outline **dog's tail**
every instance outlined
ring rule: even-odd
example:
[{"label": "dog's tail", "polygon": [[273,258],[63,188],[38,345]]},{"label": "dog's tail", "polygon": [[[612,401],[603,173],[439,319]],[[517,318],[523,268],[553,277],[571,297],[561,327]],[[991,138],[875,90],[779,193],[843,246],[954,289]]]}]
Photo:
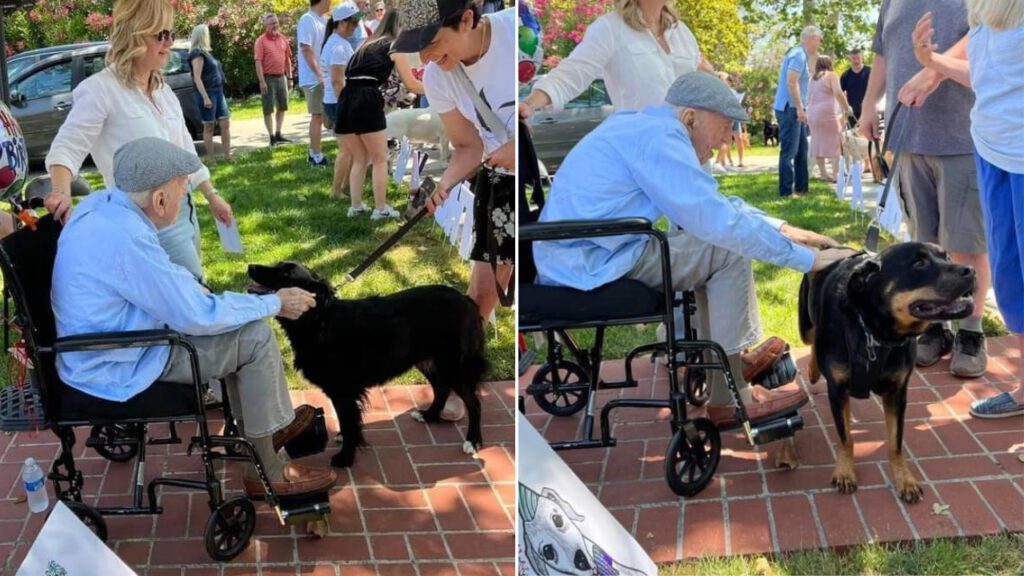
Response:
[{"label": "dog's tail", "polygon": [[811,274],[805,274],[802,279],[799,291],[798,306],[799,328],[800,333],[803,343],[808,345],[812,344],[814,327],[811,316],[810,309],[811,300],[810,287]]}]

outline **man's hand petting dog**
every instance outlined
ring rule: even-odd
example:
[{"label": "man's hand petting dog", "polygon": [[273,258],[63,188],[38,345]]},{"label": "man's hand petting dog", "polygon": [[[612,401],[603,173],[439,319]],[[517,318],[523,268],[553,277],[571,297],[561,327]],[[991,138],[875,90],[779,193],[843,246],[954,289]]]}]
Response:
[{"label": "man's hand petting dog", "polygon": [[814,263],[810,272],[817,272],[822,270],[837,262],[858,254],[857,251],[847,248],[830,248],[816,252]]},{"label": "man's hand petting dog", "polygon": [[784,223],[779,232],[789,239],[796,243],[812,249],[819,249],[834,248],[839,246],[838,242],[826,236],[810,231],[791,226]]},{"label": "man's hand petting dog", "polygon": [[281,308],[277,316],[291,320],[295,320],[302,316],[305,312],[316,306],[316,301],[313,294],[299,288],[291,287],[279,289],[276,293],[281,302]]}]

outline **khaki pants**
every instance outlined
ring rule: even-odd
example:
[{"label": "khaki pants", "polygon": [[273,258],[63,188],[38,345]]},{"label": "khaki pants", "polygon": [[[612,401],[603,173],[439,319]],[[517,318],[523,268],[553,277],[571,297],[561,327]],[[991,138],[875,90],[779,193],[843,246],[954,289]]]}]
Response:
[{"label": "khaki pants", "polygon": [[[223,378],[235,418],[244,423],[244,434],[249,437],[262,437],[271,435],[289,425],[294,420],[294,412],[288,392],[280,350],[269,323],[262,320],[247,324],[237,330],[216,336],[189,336],[189,340],[197,350],[200,374],[203,381]],[[179,383],[192,383],[191,363],[184,348],[174,347],[166,368],[158,380]]]}]

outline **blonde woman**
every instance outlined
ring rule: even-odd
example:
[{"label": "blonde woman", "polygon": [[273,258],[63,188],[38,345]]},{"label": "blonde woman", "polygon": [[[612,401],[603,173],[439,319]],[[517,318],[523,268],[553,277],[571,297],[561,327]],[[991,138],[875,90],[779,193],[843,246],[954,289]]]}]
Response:
[{"label": "blonde woman", "polygon": [[[815,158],[820,173],[821,179],[831,182],[836,182],[838,171],[838,163],[841,150],[840,137],[843,123],[840,119],[839,110],[846,111],[846,116],[852,116],[852,112],[840,84],[838,76],[834,72],[833,61],[828,55],[820,55],[815,65],[815,71],[810,81],[808,91],[807,116],[811,137],[810,148],[810,155]],[[831,164],[831,173],[826,167],[826,158]]]},{"label": "blonde woman", "polygon": [[584,91],[595,79],[603,78],[613,105],[618,110],[636,110],[651,105],[660,105],[672,83],[683,74],[697,70],[712,71],[711,67],[703,57],[693,34],[683,22],[667,0],[616,0],[614,11],[600,17],[590,25],[582,42],[554,69],[537,82],[529,96],[519,106],[519,115],[528,119],[536,110],[551,105],[556,111]]},{"label": "blonde woman", "polygon": [[[112,29],[106,67],[77,86],[73,94],[75,104],[52,143],[46,159],[46,167],[53,184],[53,190],[45,200],[45,207],[60,220],[66,222],[71,210],[70,184],[89,154],[103,177],[106,188],[114,188],[113,155],[124,143],[147,136],[160,137],[194,154],[195,146],[187,129],[179,102],[170,87],[164,82],[160,71],[168,61],[175,36],[173,29],[174,11],[169,0],[118,0],[114,7]],[[172,261],[186,268],[197,278],[203,278],[199,254],[199,232],[194,201],[189,193],[182,203],[177,222],[159,231],[159,239]],[[214,190],[208,169],[204,167],[189,177],[190,189],[198,188],[205,197],[215,217],[223,223],[232,221],[232,207]]]},{"label": "blonde woman", "polygon": [[218,123],[221,129],[222,147],[225,161],[231,161],[230,136],[230,114],[224,93],[226,80],[221,63],[212,55],[209,29],[205,23],[194,27],[190,40],[190,50],[188,57],[195,86],[194,96],[200,113],[203,125],[203,139],[207,157],[213,157],[214,122]]},{"label": "blonde woman", "polygon": [[[1024,54],[1024,0],[967,0],[970,29],[965,54],[936,53],[934,20],[944,18],[941,13],[926,12],[918,22],[912,36],[916,57],[923,66],[974,90],[975,99],[971,114],[971,136],[976,148],[975,155],[992,279],[1000,311],[1010,331],[1016,335],[1018,348],[1024,349],[1024,205],[1024,159],[1019,146],[1024,134],[1024,63],[1019,55]],[[994,394],[973,403],[969,412],[976,418],[1000,418],[1024,415],[1024,355],[1019,355],[1016,387],[1013,391],[1003,392],[993,389]]]}]

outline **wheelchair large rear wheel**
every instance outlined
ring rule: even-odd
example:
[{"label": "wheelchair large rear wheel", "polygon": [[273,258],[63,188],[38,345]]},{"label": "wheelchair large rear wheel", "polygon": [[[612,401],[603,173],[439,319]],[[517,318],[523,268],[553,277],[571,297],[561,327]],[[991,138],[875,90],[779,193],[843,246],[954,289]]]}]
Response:
[{"label": "wheelchair large rear wheel", "polygon": [[207,523],[205,533],[205,544],[209,556],[215,560],[225,562],[232,560],[247,548],[255,528],[256,518],[255,508],[250,500],[244,497],[237,497],[223,503],[213,511]]},{"label": "wheelchair large rear wheel", "polygon": [[119,444],[114,441],[136,438],[139,424],[106,424],[93,427],[90,435],[91,439],[96,439],[99,443],[92,445],[96,452],[106,459],[115,462],[126,462],[132,460],[138,453],[138,444]]},{"label": "wheelchair large rear wheel", "polygon": [[570,416],[582,410],[587,404],[590,393],[590,385],[588,377],[583,368],[576,363],[562,360],[557,363],[557,383],[555,380],[556,372],[549,363],[543,364],[537,371],[528,390],[542,410],[556,416]]},{"label": "wheelchair large rear wheel", "polygon": [[108,532],[106,523],[104,518],[97,510],[86,504],[74,500],[68,501],[62,501],[76,517],[103,542],[107,541]]},{"label": "wheelchair large rear wheel", "polygon": [[666,481],[673,492],[680,496],[688,497],[697,494],[709,484],[719,463],[721,447],[721,440],[717,429],[708,418],[698,418],[683,425],[674,435],[667,450],[665,462]]}]

